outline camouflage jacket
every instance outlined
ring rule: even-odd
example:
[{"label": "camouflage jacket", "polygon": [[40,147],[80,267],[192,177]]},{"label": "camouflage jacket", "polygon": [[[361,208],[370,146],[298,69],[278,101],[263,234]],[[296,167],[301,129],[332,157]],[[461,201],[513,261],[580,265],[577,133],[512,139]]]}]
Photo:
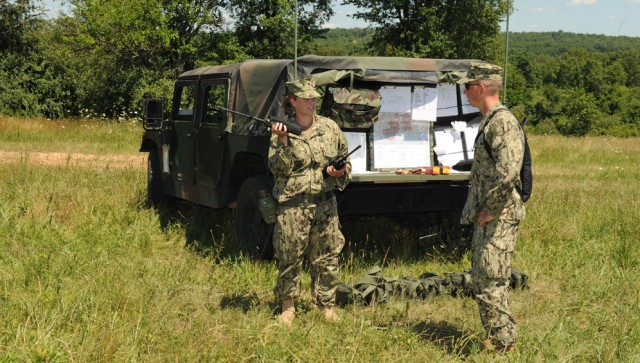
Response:
[{"label": "camouflage jacket", "polygon": [[270,144],[268,165],[275,177],[275,182],[272,195],[281,203],[294,198],[304,196],[314,196],[332,190],[337,186],[342,191],[351,179],[351,164],[347,161],[347,171],[344,176],[338,179],[331,177],[324,178],[323,172],[334,157],[348,154],[348,145],[345,137],[336,123],[331,119],[316,115],[313,128],[309,139],[301,135],[288,134],[289,140],[289,146],[284,146],[278,140],[277,135],[272,135]]},{"label": "camouflage jacket", "polygon": [[[525,208],[517,188],[521,188],[520,171],[523,162],[524,150],[524,135],[516,117],[502,105],[498,103],[491,108],[484,117],[479,126],[478,136],[474,145],[474,161],[471,169],[469,194],[461,216],[461,224],[473,224],[481,211],[485,211],[492,216],[504,219],[519,221],[525,217]],[[491,147],[493,158],[487,152],[484,138]],[[500,214],[504,208],[508,208],[508,213]]]}]

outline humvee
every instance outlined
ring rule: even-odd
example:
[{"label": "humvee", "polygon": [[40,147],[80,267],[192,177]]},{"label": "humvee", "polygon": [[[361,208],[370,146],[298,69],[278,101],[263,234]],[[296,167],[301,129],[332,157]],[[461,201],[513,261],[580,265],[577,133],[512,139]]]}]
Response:
[{"label": "humvee", "polygon": [[176,80],[170,110],[163,99],[146,99],[143,108],[143,136],[140,151],[148,153],[148,201],[155,206],[171,198],[178,198],[212,208],[235,208],[235,232],[240,248],[255,258],[271,258],[271,226],[263,221],[258,204],[258,191],[272,189],[272,176],[267,166],[270,135],[269,118],[286,118],[288,113],[285,82],[312,76],[322,97],[318,103],[318,113],[331,118],[338,123],[348,139],[350,150],[359,145],[363,146],[352,157],[352,181],[344,191],[336,193],[340,216],[460,211],[467,197],[469,172],[445,168],[454,164],[467,164],[472,157],[470,136],[450,130],[452,121],[478,122],[479,111],[470,106],[456,81],[478,60],[415,59],[409,58],[304,56],[293,60],[250,60],[235,64],[204,67],[184,72]]}]

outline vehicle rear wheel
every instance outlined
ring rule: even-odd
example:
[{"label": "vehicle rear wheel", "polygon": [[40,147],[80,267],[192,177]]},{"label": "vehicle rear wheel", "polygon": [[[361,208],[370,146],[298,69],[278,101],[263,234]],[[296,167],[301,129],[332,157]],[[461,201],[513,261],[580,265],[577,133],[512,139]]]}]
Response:
[{"label": "vehicle rear wheel", "polygon": [[242,184],[239,191],[235,213],[235,227],[237,240],[240,248],[254,259],[269,260],[273,257],[272,235],[274,224],[266,224],[259,209],[259,202],[258,191],[262,190],[266,190],[270,193],[272,189],[272,185],[269,179],[265,176],[253,176],[246,179]]},{"label": "vehicle rear wheel", "polygon": [[147,196],[147,204],[152,207],[156,208],[167,201],[167,197],[164,194],[162,181],[160,157],[160,152],[157,150],[151,150],[148,155],[147,171],[148,173]]}]

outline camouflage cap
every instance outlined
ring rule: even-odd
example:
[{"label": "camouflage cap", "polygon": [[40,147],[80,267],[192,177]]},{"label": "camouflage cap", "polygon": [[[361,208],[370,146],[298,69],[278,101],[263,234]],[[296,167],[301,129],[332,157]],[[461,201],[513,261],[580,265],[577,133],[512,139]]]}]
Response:
[{"label": "camouflage cap", "polygon": [[466,76],[457,81],[458,84],[462,84],[474,81],[481,80],[489,80],[502,81],[502,67],[495,65],[487,63],[471,63],[470,69],[467,73]]},{"label": "camouflage cap", "polygon": [[317,98],[322,96],[317,91],[315,87],[315,81],[312,79],[304,79],[300,80],[292,81],[285,83],[289,93],[301,98]]}]

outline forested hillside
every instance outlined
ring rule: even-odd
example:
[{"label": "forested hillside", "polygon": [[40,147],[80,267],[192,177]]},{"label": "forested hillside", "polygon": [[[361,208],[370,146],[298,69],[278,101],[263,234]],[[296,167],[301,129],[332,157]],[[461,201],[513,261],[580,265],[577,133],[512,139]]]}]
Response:
[{"label": "forested hillside", "polygon": [[[525,52],[535,55],[559,56],[573,48],[580,48],[590,52],[611,52],[640,50],[640,37],[610,36],[590,34],[581,34],[559,31],[557,32],[521,32],[509,34],[509,50],[514,53]],[[317,51],[317,54],[330,55],[323,53],[327,50],[343,52],[350,55],[367,54],[364,45],[373,39],[374,29],[368,28],[337,28],[328,30],[326,37],[314,40],[312,50]]]},{"label": "forested hillside", "polygon": [[341,28],[329,29],[324,38],[318,38],[314,40],[311,46],[310,52],[317,55],[368,55],[366,46],[368,42],[372,41],[373,37],[373,30],[368,28],[351,28],[347,29]]},{"label": "forested hillside", "polygon": [[503,100],[520,117],[529,116],[529,131],[543,134],[640,136],[640,39],[559,32],[509,34],[509,64],[504,64],[505,39],[499,25],[508,10],[506,1],[466,0],[489,16],[480,20],[464,7],[443,3],[424,15],[415,1],[405,10],[407,17],[392,19],[378,16],[378,9],[365,7],[353,15],[374,25],[366,29],[323,29],[333,11],[326,1],[305,0],[297,18],[291,17],[294,2],[290,0],[275,3],[256,0],[230,1],[210,0],[190,1],[78,0],[69,3],[69,11],[54,18],[45,17],[38,0],[8,0],[0,3],[0,114],[17,116],[135,118],[145,97],[170,98],[175,77],[184,71],[205,65],[235,63],[254,58],[292,58],[294,54],[392,56],[423,58],[472,58],[495,63],[507,69],[507,86]]},{"label": "forested hillside", "polygon": [[[553,32],[534,33],[509,33],[509,61],[507,79],[506,102],[520,118],[528,117],[530,131],[543,134],[590,135],[640,136],[640,81],[640,38]],[[366,45],[373,37],[374,29],[332,29],[327,34],[325,39],[317,39],[311,49],[322,55],[344,54],[355,55],[368,55]],[[503,66],[504,60],[495,62]]]},{"label": "forested hillside", "polygon": [[517,52],[527,52],[532,54],[541,55],[559,56],[573,48],[580,48],[590,52],[613,52],[635,50],[640,50],[640,38],[636,37],[618,36],[610,36],[590,34],[579,34],[559,31],[557,32],[531,32],[509,33],[509,45],[510,51]]},{"label": "forested hillside", "polygon": [[579,34],[560,32],[540,33],[514,33],[509,35],[509,66],[507,88],[507,102],[521,117],[528,116],[537,133],[560,133],[566,135],[595,135],[638,136],[640,132],[640,101],[637,95],[640,90],[640,38]]}]

